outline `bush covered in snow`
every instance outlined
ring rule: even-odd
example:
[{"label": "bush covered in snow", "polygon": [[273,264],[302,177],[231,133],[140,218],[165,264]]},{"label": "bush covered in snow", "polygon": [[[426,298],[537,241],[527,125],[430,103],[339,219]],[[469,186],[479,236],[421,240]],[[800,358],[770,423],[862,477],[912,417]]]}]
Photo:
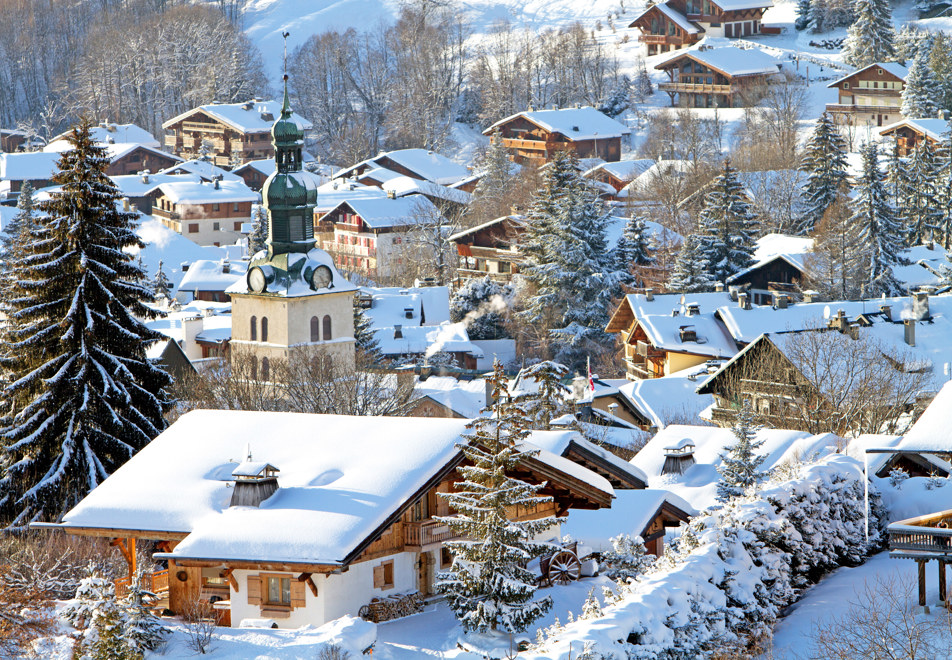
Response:
[{"label": "bush covered in snow", "polygon": [[865,542],[863,509],[864,495],[862,466],[856,461],[839,455],[802,468],[795,479],[765,484],[762,489],[695,518],[683,529],[682,536],[642,579],[630,583],[614,604],[606,600],[595,626],[590,619],[572,622],[525,655],[540,658],[568,658],[572,649],[586,649],[605,658],[669,659],[706,658],[732,650],[742,651],[771,635],[771,627],[780,611],[798,598],[801,589],[816,581],[824,572],[840,565],[858,563],[881,539],[881,526],[886,522],[877,495],[871,493],[870,547]]}]

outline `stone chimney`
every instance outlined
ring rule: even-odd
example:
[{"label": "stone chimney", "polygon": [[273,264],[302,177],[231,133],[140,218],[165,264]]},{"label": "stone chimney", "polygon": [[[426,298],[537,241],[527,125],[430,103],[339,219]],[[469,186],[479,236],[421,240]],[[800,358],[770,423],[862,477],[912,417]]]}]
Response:
[{"label": "stone chimney", "polygon": [[144,185],[150,183],[150,174],[152,173],[147,169],[140,172],[141,177],[141,181]]},{"label": "stone chimney", "polygon": [[881,304],[879,310],[888,321],[892,321],[891,305],[887,304]]},{"label": "stone chimney", "polygon": [[904,342],[911,347],[916,347],[916,319],[904,319]]},{"label": "stone chimney", "polygon": [[738,295],[738,301],[740,309],[748,310],[751,309],[750,301],[749,297],[749,293],[745,292],[739,292]]},{"label": "stone chimney", "polygon": [[927,320],[931,318],[930,310],[929,297],[929,292],[921,289],[912,293],[912,318],[916,320]]},{"label": "stone chimney", "polygon": [[653,301],[654,297],[654,293],[652,288],[646,288],[645,291],[645,296],[647,301]]},{"label": "stone chimney", "polygon": [[785,293],[776,293],[776,291],[773,295],[774,301],[774,306],[778,309],[787,309],[789,302],[789,296]]},{"label": "stone chimney", "polygon": [[847,331],[849,324],[846,317],[845,311],[841,309],[836,311],[836,315],[829,319],[828,323],[828,327],[843,333]]},{"label": "stone chimney", "polygon": [[723,292],[724,290],[724,283],[719,281],[715,283],[715,292]]}]

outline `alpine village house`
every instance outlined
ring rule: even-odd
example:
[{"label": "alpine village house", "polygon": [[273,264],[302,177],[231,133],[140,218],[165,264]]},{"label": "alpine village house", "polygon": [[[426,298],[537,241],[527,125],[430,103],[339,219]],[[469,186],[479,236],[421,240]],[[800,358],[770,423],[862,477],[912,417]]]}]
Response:
[{"label": "alpine village house", "polygon": [[859,127],[872,126],[882,127],[901,119],[902,96],[908,71],[906,67],[896,62],[871,64],[829,84],[828,88],[835,88],[838,93],[837,102],[826,106],[826,110],[838,125]]},{"label": "alpine village house", "polygon": [[648,55],[654,55],[692,45],[706,36],[721,37],[743,37],[762,34],[779,34],[780,28],[765,28],[761,23],[764,12],[773,5],[772,0],[667,0],[651,5],[628,26],[640,30],[639,42],[646,44]]},{"label": "alpine village house", "polygon": [[744,107],[755,105],[762,96],[766,86],[781,78],[781,62],[763,51],[755,49],[742,49],[728,46],[684,51],[656,65],[656,69],[664,71],[669,75],[669,82],[659,83],[658,89],[669,94],[672,107],[677,106],[697,108],[730,107]]}]

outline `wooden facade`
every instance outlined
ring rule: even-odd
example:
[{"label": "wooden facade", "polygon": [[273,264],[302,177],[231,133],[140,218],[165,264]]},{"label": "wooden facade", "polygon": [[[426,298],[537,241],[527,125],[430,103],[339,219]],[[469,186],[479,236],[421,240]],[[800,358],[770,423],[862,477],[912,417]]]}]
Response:
[{"label": "wooden facade", "polygon": [[219,202],[197,203],[178,203],[160,192],[155,198],[152,215],[160,220],[163,225],[201,245],[212,245],[233,244],[241,235],[241,225],[251,220],[252,202]]},{"label": "wooden facade", "polygon": [[457,276],[459,280],[480,279],[487,276],[495,280],[508,283],[519,270],[522,259],[519,249],[519,243],[525,232],[525,223],[515,216],[506,216],[466,231],[455,234],[448,239],[456,246],[458,257]]},{"label": "wooden facade", "polygon": [[518,164],[541,166],[554,158],[555,154],[561,151],[572,151],[580,158],[600,158],[606,161],[619,161],[621,154],[621,136],[586,139],[576,139],[562,133],[554,132],[536,124],[523,115],[516,115],[498,126],[504,147],[510,152],[512,160]]},{"label": "wooden facade", "polygon": [[915,149],[925,141],[928,141],[934,149],[940,147],[940,140],[921,127],[916,125],[915,121],[902,121],[897,124],[887,128],[879,133],[886,139],[886,144],[895,144],[900,157],[910,157]]},{"label": "wooden facade", "polygon": [[228,169],[238,164],[253,160],[274,159],[274,151],[271,141],[270,131],[243,132],[234,127],[219,120],[200,110],[196,110],[175,122],[164,126],[167,132],[165,138],[165,147],[183,159],[188,160],[201,156],[203,144],[212,148],[211,160],[214,165]]},{"label": "wooden facade", "polygon": [[759,305],[770,305],[775,304],[777,294],[784,294],[791,298],[799,298],[800,284],[806,275],[799,265],[780,254],[773,258],[739,273],[728,280],[727,284],[741,288],[746,291],[752,304]]},{"label": "wooden facade", "polygon": [[723,108],[744,107],[755,104],[779,70],[769,72],[736,74],[709,64],[703,61],[703,54],[696,54],[692,50],[682,55],[656,65],[656,69],[663,70],[668,74],[669,82],[658,84],[658,89],[669,94],[672,107],[711,108],[718,107]]},{"label": "wooden facade", "polygon": [[629,28],[637,28],[641,31],[639,41],[645,44],[649,56],[691,46],[706,36],[738,38],[774,32],[774,30],[764,30],[761,23],[765,10],[772,5],[768,2],[752,2],[745,8],[724,10],[714,0],[667,0],[650,7],[630,24]]},{"label": "wooden facade", "polygon": [[826,106],[826,110],[838,124],[849,126],[884,126],[901,119],[902,94],[905,87],[905,68],[894,63],[886,64],[875,63],[828,85],[837,90],[838,96],[837,102]]},{"label": "wooden facade", "polygon": [[133,175],[143,171],[156,172],[173,166],[180,162],[180,159],[155,149],[139,145],[111,161],[105,172],[107,176]]}]

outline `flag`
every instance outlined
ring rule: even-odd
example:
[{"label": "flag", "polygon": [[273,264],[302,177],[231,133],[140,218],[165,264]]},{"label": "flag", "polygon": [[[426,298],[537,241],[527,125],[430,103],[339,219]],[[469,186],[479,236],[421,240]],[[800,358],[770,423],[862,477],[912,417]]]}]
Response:
[{"label": "flag", "polygon": [[591,370],[590,361],[590,357],[587,357],[587,366],[589,386],[593,396],[595,392],[595,385]]}]

